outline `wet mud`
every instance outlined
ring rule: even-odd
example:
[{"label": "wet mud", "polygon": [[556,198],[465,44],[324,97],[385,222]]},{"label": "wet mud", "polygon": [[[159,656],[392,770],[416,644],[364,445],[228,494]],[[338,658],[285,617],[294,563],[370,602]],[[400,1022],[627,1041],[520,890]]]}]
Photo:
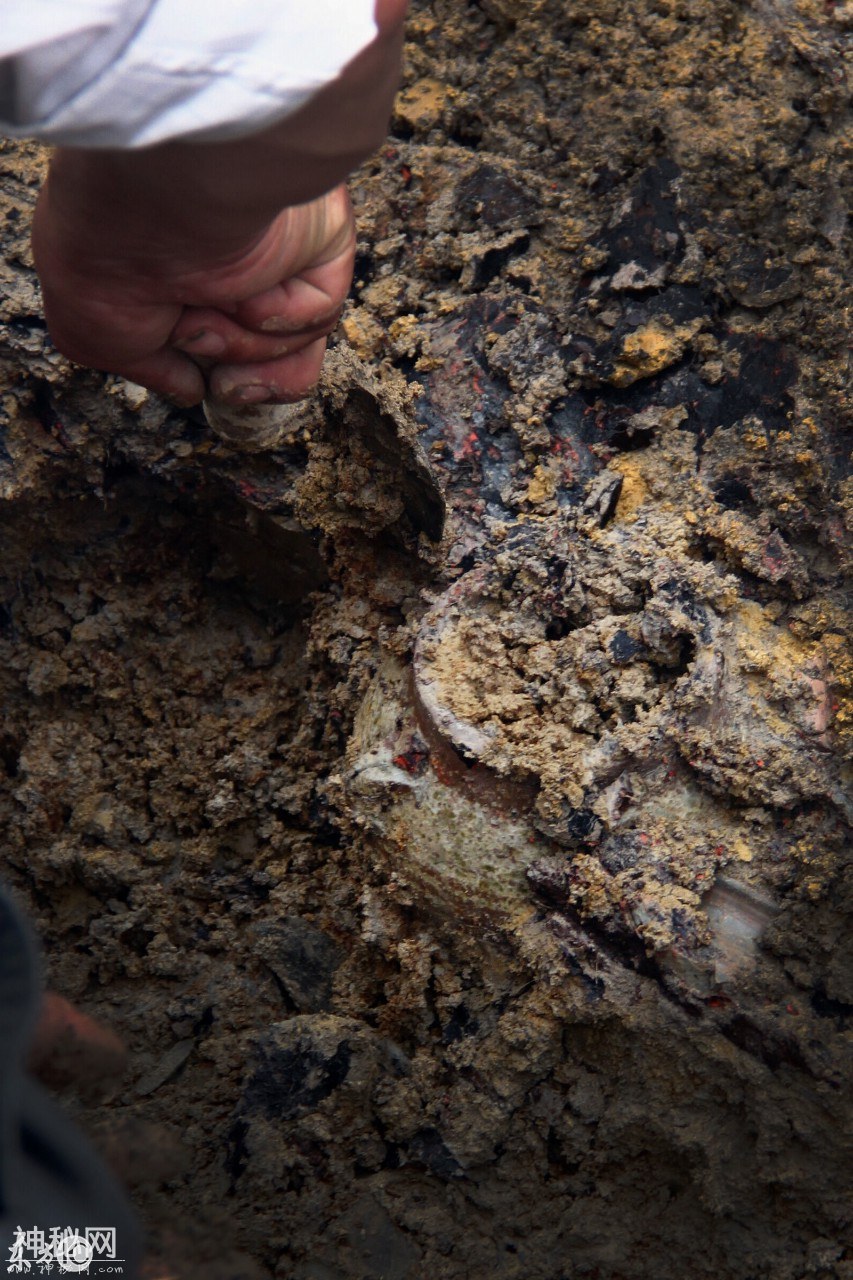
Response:
[{"label": "wet mud", "polygon": [[853,1275],[850,1211],[851,865],[853,714],[849,326],[849,5],[572,2],[435,4],[413,7],[404,81],[387,144],[353,181],[361,238],[353,293],[317,396],[247,443],[120,381],[69,366],[45,336],[25,231],[45,159],[39,148],[0,143],[0,618],[2,871],[43,936],[51,985],[122,1034],[131,1065],[105,1099],[67,1094],[66,1103],[128,1183],[149,1231],[148,1276],[276,1276],[280,1280],[563,1280],[828,1280]]}]

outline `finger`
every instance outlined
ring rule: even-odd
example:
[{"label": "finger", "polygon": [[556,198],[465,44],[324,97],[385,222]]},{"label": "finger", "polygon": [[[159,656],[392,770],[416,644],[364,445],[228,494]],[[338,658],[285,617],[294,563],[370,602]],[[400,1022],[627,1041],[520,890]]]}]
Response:
[{"label": "finger", "polygon": [[328,332],[335,326],[351,281],[351,266],[340,272],[335,269],[334,278],[329,278],[330,267],[326,266],[323,285],[312,282],[307,273],[300,277],[294,277],[240,304],[235,314],[242,324],[254,330],[266,333],[291,333],[310,329]]},{"label": "finger", "polygon": [[267,402],[292,402],[306,397],[318,382],[326,347],[326,341],[323,337],[298,352],[270,362],[247,365],[217,365],[210,375],[210,392],[213,397],[234,405]]},{"label": "finger", "polygon": [[270,361],[299,350],[324,335],[328,330],[318,328],[288,335],[259,333],[246,328],[214,308],[188,308],[173,329],[169,340],[171,345],[194,359],[213,359],[220,363],[257,363]]},{"label": "finger", "polygon": [[395,29],[405,21],[408,5],[408,0],[376,0],[374,15],[378,29],[382,33]]},{"label": "finger", "polygon": [[152,355],[138,362],[127,365],[115,371],[131,381],[172,399],[182,406],[190,406],[202,401],[206,392],[204,376],[198,366],[188,357],[164,346]]},{"label": "finger", "polygon": [[54,1087],[61,1088],[73,1083],[87,1083],[118,1077],[124,1072],[127,1056],[125,1047],[114,1033],[74,1007],[66,1000],[54,992],[46,992],[43,998],[41,1011],[29,1050],[28,1067],[31,1072]]},{"label": "finger", "polygon": [[44,293],[44,314],[53,341],[57,348],[75,362],[110,372],[122,372],[141,353],[157,353],[180,316],[182,308],[178,305],[128,301],[124,298],[98,296],[91,291],[75,295],[68,290],[54,294],[48,285]]}]

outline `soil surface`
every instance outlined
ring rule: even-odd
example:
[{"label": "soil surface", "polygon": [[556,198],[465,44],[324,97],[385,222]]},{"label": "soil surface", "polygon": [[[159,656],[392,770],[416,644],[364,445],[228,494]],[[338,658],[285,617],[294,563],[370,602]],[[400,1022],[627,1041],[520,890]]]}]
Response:
[{"label": "soil surface", "polygon": [[853,1276],[850,1137],[853,686],[850,576],[853,516],[849,363],[849,3],[571,0],[433,2],[413,6],[405,76],[387,144],[353,181],[361,234],[354,290],[319,392],[250,449],[123,381],[70,366],[48,343],[26,230],[46,158],[38,147],[0,142],[0,626],[2,871],[44,938],[51,986],[118,1031],[130,1049],[130,1070],[105,1099],[69,1095],[66,1103],[126,1180],[149,1231],[147,1274],[304,1280],[830,1280]]}]

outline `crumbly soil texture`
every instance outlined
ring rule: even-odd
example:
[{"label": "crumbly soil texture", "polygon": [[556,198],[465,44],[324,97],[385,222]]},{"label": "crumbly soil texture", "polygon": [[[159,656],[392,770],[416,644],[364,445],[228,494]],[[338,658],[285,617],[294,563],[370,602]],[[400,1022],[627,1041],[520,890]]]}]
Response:
[{"label": "crumbly soil texture", "polygon": [[125,1038],[131,1065],[106,1096],[67,1093],[66,1104],[127,1184],[148,1232],[147,1275],[333,1280],[827,1280],[853,1276],[850,1212],[851,866],[853,707],[850,574],[853,497],[849,368],[849,5],[832,0],[470,0],[433,0],[411,11],[404,82],[386,144],[352,182],[361,235],[353,291],[318,393],[252,449],[123,381],[70,366],[46,337],[26,230],[46,158],[37,146],[0,144],[0,623],[2,872],[43,939],[49,984]]}]

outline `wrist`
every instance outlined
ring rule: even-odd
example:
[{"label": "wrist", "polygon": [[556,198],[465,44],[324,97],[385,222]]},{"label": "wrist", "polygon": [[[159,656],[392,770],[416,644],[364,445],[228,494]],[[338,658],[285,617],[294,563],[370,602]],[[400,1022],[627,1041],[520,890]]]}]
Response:
[{"label": "wrist", "polygon": [[48,228],[53,248],[88,263],[96,259],[117,275],[173,275],[176,266],[184,262],[197,263],[200,269],[224,266],[241,257],[260,239],[282,206],[269,209],[226,209],[194,183],[192,156],[179,157],[175,145],[144,152],[60,149],[54,154],[40,201],[36,230]]}]

